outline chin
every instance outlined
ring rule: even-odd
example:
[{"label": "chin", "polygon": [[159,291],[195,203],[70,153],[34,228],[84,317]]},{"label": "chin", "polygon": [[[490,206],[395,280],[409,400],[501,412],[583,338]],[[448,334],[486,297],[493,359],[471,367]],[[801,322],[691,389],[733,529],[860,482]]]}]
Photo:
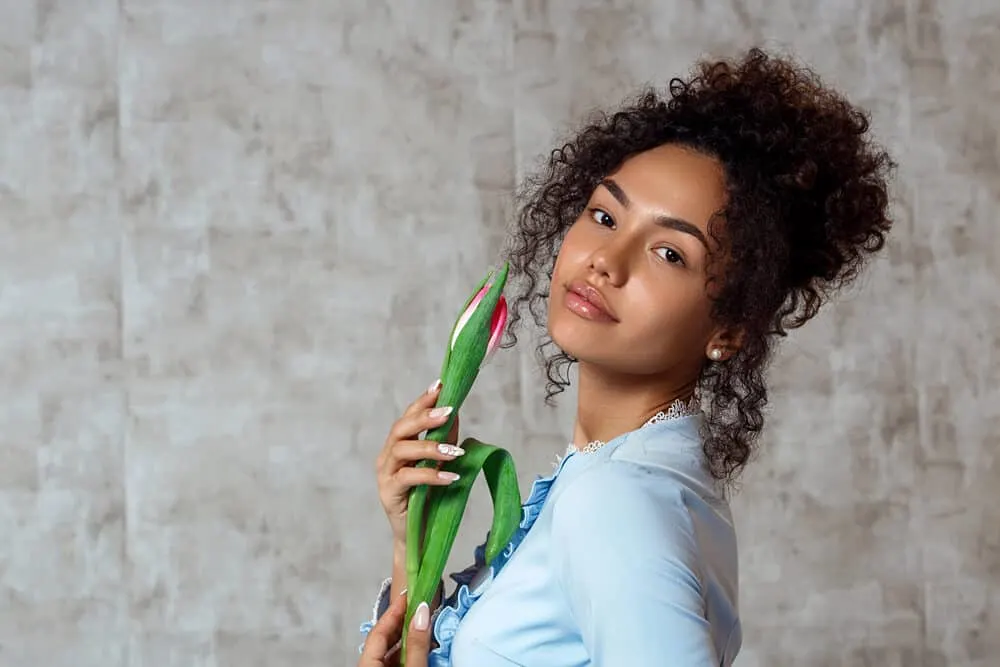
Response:
[{"label": "chin", "polygon": [[566,320],[567,312],[557,312],[557,307],[550,302],[547,317],[547,332],[553,343],[563,351],[575,357],[576,355],[567,350],[567,345],[574,347],[572,338],[574,338],[572,328]]},{"label": "chin", "polygon": [[581,326],[575,315],[565,312],[555,314],[549,313],[548,333],[553,342],[561,351],[578,360],[586,362],[600,362],[609,352],[613,352],[613,344],[609,339],[607,334],[586,326]]},{"label": "chin", "polygon": [[584,325],[571,313],[550,314],[547,333],[559,350],[581,363],[615,373],[642,376],[659,373],[670,366],[661,359],[651,358],[636,352],[644,346],[638,342],[618,339],[609,331]]}]

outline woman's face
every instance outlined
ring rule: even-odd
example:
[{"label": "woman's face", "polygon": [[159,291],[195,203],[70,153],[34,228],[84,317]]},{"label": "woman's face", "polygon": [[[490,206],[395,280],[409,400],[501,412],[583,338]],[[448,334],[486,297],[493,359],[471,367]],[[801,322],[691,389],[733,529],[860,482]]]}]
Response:
[{"label": "woman's face", "polygon": [[698,374],[710,347],[725,338],[711,319],[706,269],[710,250],[715,248],[707,230],[711,217],[725,206],[724,170],[716,160],[680,146],[667,144],[631,157],[595,189],[583,213],[568,230],[555,263],[548,308],[548,331],[554,342],[565,352],[582,362],[616,373],[647,375],[670,373]]}]

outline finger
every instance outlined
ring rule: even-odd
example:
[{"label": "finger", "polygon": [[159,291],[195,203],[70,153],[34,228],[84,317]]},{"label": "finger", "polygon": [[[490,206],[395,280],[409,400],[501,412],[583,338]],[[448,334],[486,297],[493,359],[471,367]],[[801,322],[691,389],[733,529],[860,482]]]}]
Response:
[{"label": "finger", "polygon": [[429,606],[423,602],[418,608],[407,630],[407,667],[426,667],[428,663],[428,655],[430,651],[431,635]]},{"label": "finger", "polygon": [[460,478],[458,474],[433,468],[425,468],[403,467],[391,478],[391,486],[395,496],[406,496],[411,488],[421,485],[438,486],[447,486],[452,484]]},{"label": "finger", "polygon": [[442,386],[440,380],[437,380],[429,386],[428,389],[415,399],[404,411],[404,416],[415,414],[423,410],[433,407],[438,398]]},{"label": "finger", "polygon": [[405,596],[401,595],[397,597],[371,630],[365,643],[359,663],[359,667],[384,667],[385,659],[390,654],[392,649],[401,639],[406,607]]},{"label": "finger", "polygon": [[392,642],[392,647],[386,652],[383,658],[383,664],[388,667],[398,667],[402,645],[401,640],[407,605],[406,591],[405,588],[403,593],[399,595],[382,617],[386,618],[391,627],[391,632],[388,639]]},{"label": "finger", "polygon": [[390,646],[401,640],[406,608],[406,602],[407,596],[405,592],[395,598],[383,614],[372,631],[378,630],[390,644]]},{"label": "finger", "polygon": [[389,435],[389,441],[415,440],[423,432],[444,424],[448,419],[452,411],[451,406],[440,406],[421,410],[413,414],[405,415],[394,423]]},{"label": "finger", "polygon": [[450,461],[463,455],[466,451],[455,445],[424,440],[413,440],[398,442],[390,451],[384,463],[384,470],[387,475],[393,475],[402,467],[412,465],[420,460],[430,459],[442,461]]},{"label": "finger", "polygon": [[427,408],[416,414],[401,417],[392,425],[383,447],[376,459],[376,469],[389,474],[396,468],[389,470],[388,464],[392,455],[392,449],[402,441],[416,441],[421,433],[444,424],[448,419],[452,409],[446,406]]},{"label": "finger", "polygon": [[363,646],[363,649],[358,663],[358,667],[384,667],[385,664],[384,659],[390,648],[396,642],[391,642],[385,637],[384,633],[377,633],[374,628],[370,632]]},{"label": "finger", "polygon": [[395,423],[390,431],[383,448],[376,459],[375,464],[377,472],[384,476],[391,475],[402,465],[392,452],[401,441],[417,441],[420,433],[440,425],[448,419],[449,408],[433,408],[421,413],[422,417],[415,416],[402,418]]}]

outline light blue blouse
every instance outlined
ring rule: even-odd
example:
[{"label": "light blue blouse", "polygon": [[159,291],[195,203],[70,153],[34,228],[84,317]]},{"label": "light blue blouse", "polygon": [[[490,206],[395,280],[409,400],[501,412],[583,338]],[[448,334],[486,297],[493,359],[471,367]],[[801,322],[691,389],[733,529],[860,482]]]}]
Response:
[{"label": "light blue blouse", "polygon": [[[444,602],[433,623],[438,646],[429,656],[432,667],[506,667],[517,665],[556,667],[642,665],[689,667],[730,666],[743,640],[738,613],[738,577],[736,536],[728,503],[707,471],[698,433],[702,417],[695,415],[649,425],[616,438],[595,453],[568,452],[551,476],[537,478],[523,507],[521,525],[506,549],[490,565],[484,564],[483,545],[476,550],[476,564],[452,576],[458,587]],[[371,620],[362,626],[363,637],[388,605],[388,579],[384,584]]]}]

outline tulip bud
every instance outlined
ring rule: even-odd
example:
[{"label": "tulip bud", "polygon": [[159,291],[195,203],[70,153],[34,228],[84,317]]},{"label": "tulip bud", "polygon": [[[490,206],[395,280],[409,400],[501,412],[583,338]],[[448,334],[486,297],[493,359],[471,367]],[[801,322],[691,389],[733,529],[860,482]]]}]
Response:
[{"label": "tulip bud", "polygon": [[[508,317],[508,307],[505,297],[501,294],[492,314],[489,327],[490,335],[485,353],[487,358],[497,349]],[[455,345],[461,332],[480,305],[483,299],[491,288],[493,284],[486,284],[478,292],[461,315],[456,324],[450,343],[450,349],[454,352]]]},{"label": "tulip bud", "polygon": [[488,342],[486,354],[482,363],[481,367],[485,365],[490,359],[495,351],[499,348],[501,340],[506,324],[508,316],[508,307],[505,297],[501,295],[496,308],[493,313],[490,325],[491,334]]}]

